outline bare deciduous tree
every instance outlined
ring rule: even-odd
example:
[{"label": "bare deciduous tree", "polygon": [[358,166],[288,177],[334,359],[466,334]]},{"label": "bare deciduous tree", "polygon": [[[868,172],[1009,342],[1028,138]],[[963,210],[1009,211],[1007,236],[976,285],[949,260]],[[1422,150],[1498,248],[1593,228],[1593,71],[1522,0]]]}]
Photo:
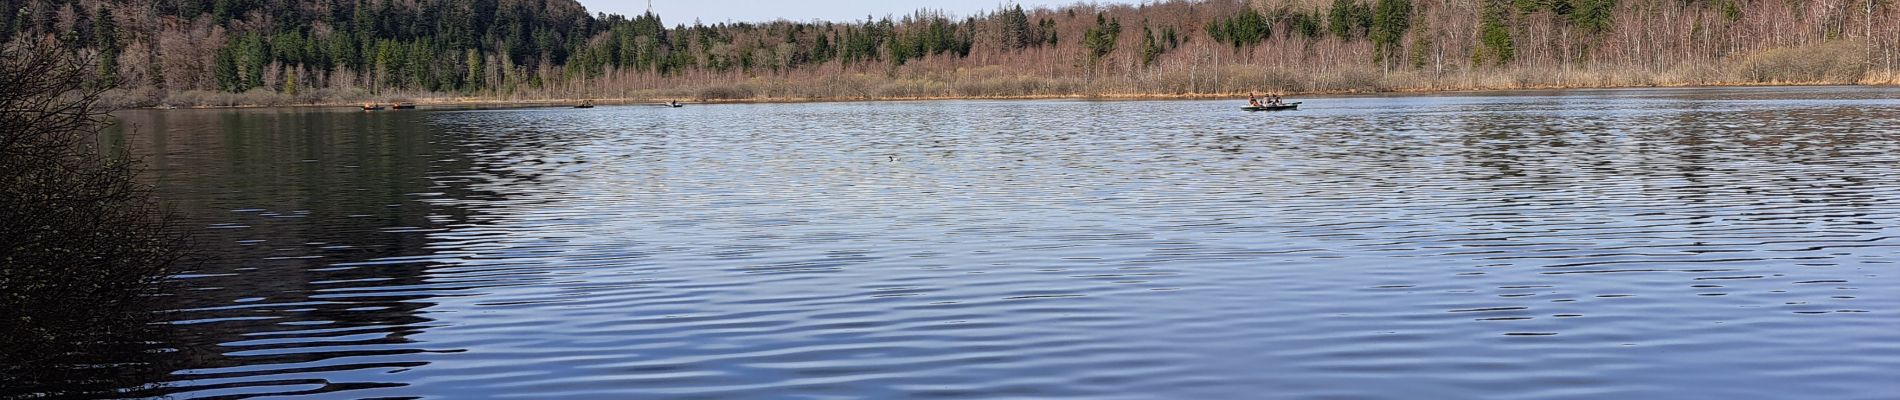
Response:
[{"label": "bare deciduous tree", "polygon": [[106,158],[94,148],[105,112],[96,106],[105,88],[90,82],[94,69],[51,41],[16,41],[0,47],[0,171],[0,236],[0,361],[0,382],[25,387],[46,384],[83,391],[95,384],[110,386],[115,375],[97,369],[76,369],[71,366],[117,364],[114,373],[141,370],[129,360],[110,359],[150,351],[155,303],[151,297],[182,257],[181,239],[170,231],[145,186],[135,181],[132,162]]}]

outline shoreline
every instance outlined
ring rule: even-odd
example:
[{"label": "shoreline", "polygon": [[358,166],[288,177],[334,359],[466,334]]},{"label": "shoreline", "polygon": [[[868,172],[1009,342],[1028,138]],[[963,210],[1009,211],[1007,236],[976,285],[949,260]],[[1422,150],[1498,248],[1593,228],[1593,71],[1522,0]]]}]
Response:
[{"label": "shoreline", "polygon": [[[1062,94],[1040,95],[887,97],[768,98],[719,99],[599,98],[528,99],[524,100],[474,97],[406,98],[402,101],[419,107],[442,108],[458,107],[471,108],[512,108],[571,107],[587,100],[598,106],[662,105],[671,99],[687,105],[830,103],[932,101],[981,100],[1016,101],[1049,100],[1147,101],[1246,99],[1247,93],[1102,93],[1098,94]],[[1835,83],[1831,82],[1787,83],[1740,82],[1704,84],[1599,85],[1553,85],[1504,88],[1409,88],[1380,91],[1326,91],[1282,92],[1284,97],[1303,96],[1335,97],[1477,93],[1502,93],[1526,91],[1605,90],[1632,89],[1749,88],[1853,87],[1894,88],[1900,85],[1877,83]],[[267,105],[242,105],[126,107],[120,110],[201,110],[342,108],[359,109],[366,101]],[[386,106],[396,102],[374,102]]]}]

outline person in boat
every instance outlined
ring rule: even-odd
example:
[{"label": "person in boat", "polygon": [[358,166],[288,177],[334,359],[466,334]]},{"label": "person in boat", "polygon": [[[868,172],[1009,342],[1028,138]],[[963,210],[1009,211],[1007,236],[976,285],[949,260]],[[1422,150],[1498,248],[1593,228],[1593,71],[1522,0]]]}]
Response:
[{"label": "person in boat", "polygon": [[1274,94],[1270,95],[1270,99],[1269,104],[1272,106],[1284,106],[1283,99],[1278,94]]},{"label": "person in boat", "polygon": [[1263,106],[1258,95],[1253,92],[1249,92],[1249,103],[1251,107],[1261,107]]}]

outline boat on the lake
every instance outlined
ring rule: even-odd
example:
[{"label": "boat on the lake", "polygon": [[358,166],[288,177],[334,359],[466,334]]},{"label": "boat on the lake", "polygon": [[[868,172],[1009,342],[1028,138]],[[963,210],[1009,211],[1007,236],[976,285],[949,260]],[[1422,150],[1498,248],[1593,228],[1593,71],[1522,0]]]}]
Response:
[{"label": "boat on the lake", "polygon": [[659,104],[664,107],[675,108],[679,108],[683,107],[683,104],[676,101],[670,101],[666,103]]},{"label": "boat on the lake", "polygon": [[361,106],[362,110],[367,111],[379,111],[384,109],[383,105],[372,103],[366,103]]},{"label": "boat on the lake", "polygon": [[413,109],[417,108],[415,104],[410,102],[399,102],[393,104],[391,108],[398,110]]},{"label": "boat on the lake", "polygon": [[1268,105],[1243,107],[1242,110],[1251,112],[1266,111],[1275,111],[1296,110],[1302,102],[1295,102],[1278,105]]},{"label": "boat on the lake", "polygon": [[590,100],[585,100],[581,104],[574,106],[574,108],[581,109],[587,109],[594,108],[595,104]]}]

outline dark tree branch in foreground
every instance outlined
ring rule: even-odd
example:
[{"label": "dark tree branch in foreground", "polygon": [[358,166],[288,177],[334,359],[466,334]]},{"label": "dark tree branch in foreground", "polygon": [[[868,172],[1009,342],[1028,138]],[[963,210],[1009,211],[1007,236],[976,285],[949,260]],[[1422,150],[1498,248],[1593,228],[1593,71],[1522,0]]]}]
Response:
[{"label": "dark tree branch in foreground", "polygon": [[152,320],[158,310],[152,301],[172,267],[179,264],[183,253],[181,237],[169,230],[147,187],[137,182],[132,162],[107,159],[94,148],[99,130],[105,125],[104,111],[95,105],[104,89],[93,80],[91,64],[53,43],[17,40],[0,47],[0,381],[5,391],[28,390],[34,394],[55,396],[120,389],[113,383],[121,374],[142,370],[129,364],[152,348]]}]

